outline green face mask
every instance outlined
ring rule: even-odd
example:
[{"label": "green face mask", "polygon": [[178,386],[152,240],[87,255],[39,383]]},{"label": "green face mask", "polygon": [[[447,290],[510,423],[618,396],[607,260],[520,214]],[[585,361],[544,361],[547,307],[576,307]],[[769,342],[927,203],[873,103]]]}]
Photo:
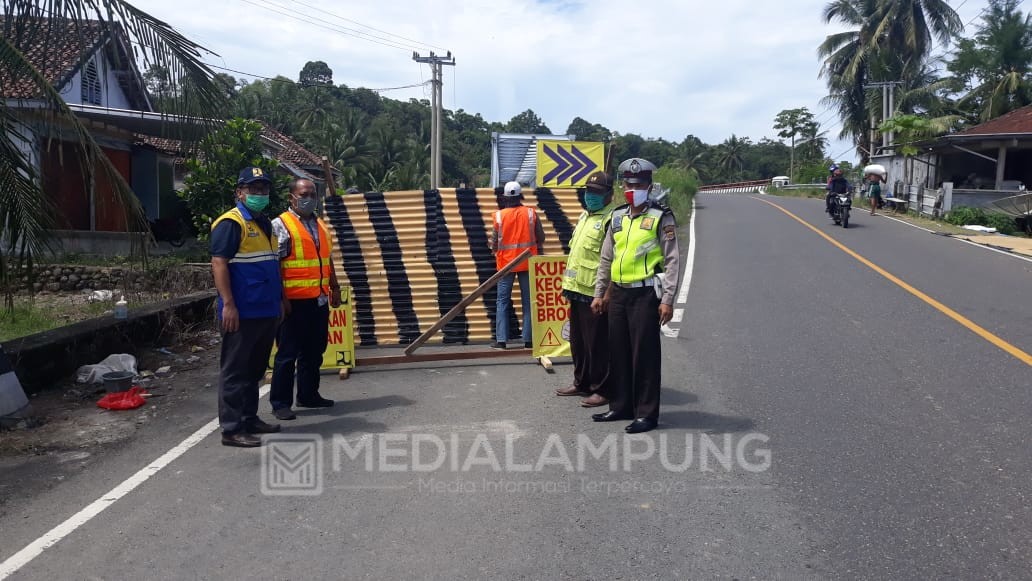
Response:
[{"label": "green face mask", "polygon": [[244,204],[250,211],[260,212],[266,208],[269,205],[270,199],[268,195],[264,195],[246,194]]}]

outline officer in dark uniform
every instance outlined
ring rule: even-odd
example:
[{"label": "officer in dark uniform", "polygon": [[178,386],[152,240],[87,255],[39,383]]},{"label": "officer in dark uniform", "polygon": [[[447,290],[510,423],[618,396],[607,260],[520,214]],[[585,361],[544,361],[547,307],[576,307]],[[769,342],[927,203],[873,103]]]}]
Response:
[{"label": "officer in dark uniform", "polygon": [[629,433],[647,432],[657,427],[659,413],[661,366],[660,327],[670,321],[679,267],[679,254],[674,217],[670,209],[649,199],[655,166],[647,160],[632,157],[619,165],[618,172],[623,181],[627,204],[614,210],[609,231],[602,246],[592,309],[598,315],[608,312],[610,352],[609,386],[610,392],[610,411],[592,416],[593,420],[602,422],[634,419],[625,429]]}]

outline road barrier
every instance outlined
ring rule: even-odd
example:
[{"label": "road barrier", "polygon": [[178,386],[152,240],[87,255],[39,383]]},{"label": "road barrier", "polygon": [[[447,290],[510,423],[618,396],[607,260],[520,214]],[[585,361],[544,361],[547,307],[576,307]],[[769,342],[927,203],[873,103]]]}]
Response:
[{"label": "road barrier", "polygon": [[[325,215],[334,242],[333,259],[338,277],[353,290],[356,346],[409,344],[496,272],[495,257],[487,245],[493,214],[498,208],[495,189],[440,189],[357,194],[330,197],[325,204]],[[545,255],[566,255],[575,223],[582,210],[575,189],[540,189],[524,192],[524,205],[536,208],[546,234]],[[492,288],[446,325],[432,342],[460,344],[491,341],[494,326],[496,291]],[[521,304],[517,284],[512,298],[515,305]]]}]

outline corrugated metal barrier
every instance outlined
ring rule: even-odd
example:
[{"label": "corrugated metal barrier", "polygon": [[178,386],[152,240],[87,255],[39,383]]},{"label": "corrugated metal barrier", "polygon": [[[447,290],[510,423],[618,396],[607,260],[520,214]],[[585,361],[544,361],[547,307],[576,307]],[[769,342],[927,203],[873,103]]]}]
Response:
[{"label": "corrugated metal barrier", "polygon": [[[444,189],[438,190],[353,194],[327,200],[325,212],[334,242],[333,260],[341,283],[351,285],[354,298],[356,346],[409,344],[496,271],[494,257],[487,244],[493,213],[498,209],[495,189]],[[552,255],[566,254],[575,223],[582,210],[575,189],[540,189],[524,192],[526,206],[536,207],[546,233],[545,253]],[[496,293],[493,288],[447,325],[431,342],[459,343],[491,341],[493,335]],[[521,304],[517,284],[512,301]]]}]

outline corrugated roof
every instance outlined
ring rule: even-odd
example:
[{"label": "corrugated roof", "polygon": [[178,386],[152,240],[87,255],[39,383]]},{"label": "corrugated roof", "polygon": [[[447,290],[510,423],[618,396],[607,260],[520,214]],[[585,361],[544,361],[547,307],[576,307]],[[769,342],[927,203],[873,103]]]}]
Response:
[{"label": "corrugated roof", "polygon": [[[151,110],[141,76],[129,51],[129,44],[121,24],[89,20],[78,22],[66,19],[38,19],[0,18],[0,33],[25,55],[30,63],[41,72],[48,83],[59,90],[70,81],[89,57],[106,44],[105,53],[110,63],[118,68],[115,72],[118,84],[134,109],[145,111]],[[34,99],[40,96],[34,84],[23,76],[0,68],[0,97],[14,99]]]},{"label": "corrugated roof", "polygon": [[[106,36],[106,26],[99,21],[87,20],[77,24],[63,19],[34,19],[31,37],[28,30],[21,30],[18,19],[5,19],[0,16],[0,33],[25,55],[30,63],[41,72],[48,83],[58,89],[73,76],[85,58],[97,49]],[[34,84],[23,77],[16,77],[8,70],[0,68],[0,96],[17,99],[32,98],[38,95]]]},{"label": "corrugated roof", "polygon": [[572,140],[572,136],[564,135],[549,135],[511,134],[500,133],[495,136],[495,148],[497,157],[498,177],[498,185],[511,181],[517,181],[525,186],[536,187],[537,170],[536,143],[538,139],[555,140]]},{"label": "corrugated roof", "polygon": [[1010,112],[989,121],[968,129],[957,134],[958,136],[981,135],[1022,134],[1027,133],[1032,135],[1032,104]]},{"label": "corrugated roof", "polygon": [[261,120],[256,120],[263,128],[262,136],[272,141],[282,148],[277,152],[276,158],[281,161],[286,161],[301,167],[321,167],[322,164],[321,157],[308,150],[284,134],[277,131]]},{"label": "corrugated roof", "polygon": [[[262,121],[254,120],[262,126],[262,136],[266,144],[271,144],[271,155],[278,161],[293,175],[322,181],[322,177],[316,177],[308,169],[322,167],[321,158],[305,148],[284,134],[272,129]],[[183,156],[189,153],[191,149],[191,145],[178,140],[153,137],[144,135],[137,135],[137,143],[151,147],[163,153],[175,156]]]}]

